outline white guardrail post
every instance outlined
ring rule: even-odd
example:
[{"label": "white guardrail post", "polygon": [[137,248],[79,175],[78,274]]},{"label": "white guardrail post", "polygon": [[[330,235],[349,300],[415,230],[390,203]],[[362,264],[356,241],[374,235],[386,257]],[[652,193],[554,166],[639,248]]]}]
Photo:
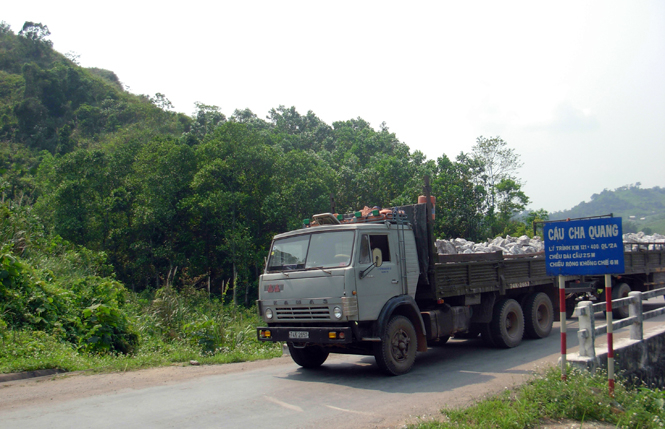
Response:
[{"label": "white guardrail post", "polygon": [[595,340],[595,329],[593,304],[589,301],[582,301],[578,303],[575,313],[578,317],[579,327],[578,331],[579,349],[579,356],[584,357],[595,358],[595,348],[594,344]]},{"label": "white guardrail post", "polygon": [[629,317],[635,317],[634,322],[630,326],[630,340],[643,340],[643,320],[642,297],[642,292],[630,292],[629,296],[631,300],[629,307]]}]

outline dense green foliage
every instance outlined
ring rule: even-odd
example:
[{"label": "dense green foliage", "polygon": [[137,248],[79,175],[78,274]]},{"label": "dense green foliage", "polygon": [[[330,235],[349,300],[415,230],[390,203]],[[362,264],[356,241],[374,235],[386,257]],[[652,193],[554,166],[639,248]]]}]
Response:
[{"label": "dense green foliage", "polygon": [[413,152],[382,124],[378,131],[360,118],[326,124],[312,112],[302,115],[294,107],[272,109],[265,121],[248,110],[237,110],[228,118],[216,107],[197,102],[193,118],[171,112],[171,104],[164,95],[136,96],[125,92],[119,78],[108,70],[79,68],[74,54],[68,59],[52,50],[47,26],[28,22],[19,36],[5,26],[0,35],[0,109],[3,127],[0,136],[0,168],[4,199],[31,205],[45,228],[67,241],[97,252],[104,252],[119,281],[135,291],[160,288],[172,274],[175,286],[209,287],[218,295],[231,278],[233,302],[251,304],[268,245],[274,234],[298,227],[304,217],[331,210],[331,194],[338,212],[348,212],[368,206],[390,206],[415,203],[422,192],[423,176],[429,175],[439,208],[434,232],[441,237],[464,237],[478,241],[494,235],[520,232],[526,228],[511,219],[528,201],[515,174],[520,158],[499,138],[479,138],[472,154],[460,154],[454,161],[443,155],[434,162],[417,151]]},{"label": "dense green foliage", "polygon": [[[20,330],[8,330],[0,325],[0,373],[4,373],[54,368],[70,371],[83,370],[108,371],[123,371],[149,367],[169,365],[176,363],[187,364],[193,359],[202,364],[216,364],[264,359],[281,356],[282,352],[280,345],[260,343],[255,338],[254,328],[259,321],[255,311],[224,308],[223,327],[207,321],[208,332],[218,328],[214,336],[205,336],[206,330],[194,330],[205,322],[193,320],[188,328],[173,338],[158,334],[157,321],[150,309],[150,304],[145,299],[136,297],[129,300],[125,310],[140,332],[140,344],[131,354],[113,353],[91,353],[51,333],[26,329]],[[221,339],[216,348],[210,352],[209,342],[205,342],[207,347],[200,346],[201,339],[212,337]],[[218,302],[210,305],[221,311],[221,307]],[[183,306],[191,306],[191,302],[185,302]],[[195,305],[190,310],[200,310]]]},{"label": "dense green foliage", "polygon": [[28,370],[57,367],[70,370],[103,367],[118,369],[120,365],[131,368],[166,364],[194,359],[203,362],[226,362],[271,357],[282,353],[278,345],[258,343],[252,328],[259,322],[254,310],[225,305],[221,299],[211,298],[203,291],[185,287],[178,291],[169,284],[156,291],[130,292],[115,279],[105,255],[68,242],[56,235],[45,233],[29,206],[19,206],[13,202],[0,203],[0,236],[3,246],[0,256],[0,372]]},{"label": "dense green foliage", "polygon": [[[0,254],[0,316],[4,327],[12,329],[26,329],[48,332],[61,339],[95,352],[103,350],[109,351],[130,352],[138,340],[126,316],[118,310],[124,306],[127,295],[126,289],[112,277],[112,266],[107,264],[105,255],[66,242],[59,237],[47,233],[34,215],[30,206],[22,206],[11,201],[0,203],[0,236],[2,243]],[[102,317],[103,311],[109,311],[109,317]],[[106,332],[106,336],[100,337],[97,332]]]},{"label": "dense green foliage", "polygon": [[591,422],[603,422],[617,428],[662,428],[665,423],[665,391],[627,385],[621,379],[617,380],[614,398],[609,395],[607,387],[607,374],[600,371],[593,375],[575,370],[569,374],[567,382],[561,381],[560,372],[557,368],[551,368],[543,374],[535,377],[526,384],[512,391],[506,390],[501,394],[490,397],[469,408],[457,409],[446,408],[442,410],[444,417],[442,421],[434,421],[420,424],[414,427],[420,428],[517,429],[536,427],[549,422],[565,419],[581,422],[581,427]]},{"label": "dense green foliage", "polygon": [[582,202],[569,210],[551,213],[550,218],[554,220],[559,219],[574,218],[612,213],[616,217],[622,217],[624,233],[642,231],[646,234],[658,233],[665,234],[665,188],[656,187],[647,189],[640,188],[640,183],[624,186],[611,191],[606,189],[599,194],[592,195],[590,202]]}]

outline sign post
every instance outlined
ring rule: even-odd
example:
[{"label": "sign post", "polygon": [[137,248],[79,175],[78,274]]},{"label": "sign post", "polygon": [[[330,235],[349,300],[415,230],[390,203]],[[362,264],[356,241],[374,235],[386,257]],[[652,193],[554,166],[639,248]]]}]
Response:
[{"label": "sign post", "polygon": [[613,320],[612,297],[612,284],[611,275],[607,274],[606,273],[605,278],[606,306],[607,341],[608,353],[608,377],[609,393],[611,397],[614,397],[614,360],[613,337]]},{"label": "sign post", "polygon": [[560,319],[561,348],[561,377],[564,382],[567,378],[566,363],[567,346],[566,319],[565,285],[565,280],[564,276],[558,275],[559,293]]},{"label": "sign post", "polygon": [[545,247],[546,271],[548,275],[557,276],[559,280],[561,323],[561,345],[562,379],[566,380],[566,333],[565,304],[565,280],[562,276],[604,275],[606,286],[606,298],[608,345],[608,378],[610,394],[614,394],[614,366],[613,355],[611,274],[620,274],[624,272],[624,260],[621,218],[607,217],[545,223],[543,230]]}]

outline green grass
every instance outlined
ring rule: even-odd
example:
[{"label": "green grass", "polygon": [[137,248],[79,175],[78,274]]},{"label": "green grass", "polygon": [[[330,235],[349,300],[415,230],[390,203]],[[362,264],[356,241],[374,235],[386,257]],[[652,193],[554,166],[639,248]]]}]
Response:
[{"label": "green grass", "polygon": [[221,304],[218,298],[211,299],[199,292],[163,292],[142,295],[132,293],[123,308],[134,330],[138,335],[138,345],[132,353],[94,352],[85,347],[85,343],[74,344],[53,332],[25,329],[10,329],[0,323],[0,373],[7,373],[56,368],[68,371],[91,370],[98,372],[123,371],[170,365],[177,363],[187,364],[191,359],[203,364],[218,364],[265,359],[282,356],[281,344],[260,342],[256,339],[255,328],[260,322],[255,309],[248,309]]},{"label": "green grass", "polygon": [[97,354],[85,352],[66,342],[58,339],[51,335],[40,331],[9,331],[0,342],[0,373],[7,373],[56,368],[68,371],[91,370],[95,372],[110,372],[134,370],[151,367],[167,366],[176,363],[186,364],[191,360],[195,360],[202,364],[219,364],[266,359],[281,356],[282,350],[280,344],[260,343],[253,338],[231,350],[222,350],[204,353],[199,349],[185,341],[175,340],[166,342],[156,337],[146,337],[136,353],[130,355],[118,354]]},{"label": "green grass", "polygon": [[440,421],[424,422],[409,428],[428,429],[468,428],[487,429],[513,429],[538,428],[544,420],[570,419],[580,422],[604,422],[618,428],[665,428],[665,392],[661,390],[627,386],[621,379],[617,379],[614,398],[609,397],[606,374],[599,372],[593,375],[586,372],[571,369],[566,382],[561,381],[558,368],[552,368],[541,374],[536,376],[526,384],[513,390],[507,390],[498,395],[484,399],[468,408],[443,409]]}]

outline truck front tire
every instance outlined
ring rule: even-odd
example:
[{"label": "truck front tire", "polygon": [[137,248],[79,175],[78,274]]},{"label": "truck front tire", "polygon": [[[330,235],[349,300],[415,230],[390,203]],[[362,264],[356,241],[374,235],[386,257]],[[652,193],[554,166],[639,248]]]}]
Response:
[{"label": "truck front tire", "polygon": [[529,338],[538,339],[547,337],[551,332],[553,321],[553,308],[551,300],[545,293],[539,292],[528,296],[524,304],[525,333]]},{"label": "truck front tire", "polygon": [[413,325],[409,319],[403,316],[395,316],[390,320],[380,343],[376,343],[374,352],[377,363],[380,369],[390,375],[399,375],[409,372],[415,361],[417,349],[417,337],[415,329]]},{"label": "truck front tire", "polygon": [[497,347],[504,348],[510,348],[515,347],[521,343],[524,332],[524,318],[522,310],[518,302],[513,299],[503,299],[495,304],[492,319],[488,327],[493,344]]},{"label": "truck front tire", "polygon": [[328,352],[324,351],[321,346],[308,346],[301,348],[294,347],[293,343],[288,343],[289,352],[294,362],[304,368],[311,369],[320,367],[326,360],[329,354]]}]

